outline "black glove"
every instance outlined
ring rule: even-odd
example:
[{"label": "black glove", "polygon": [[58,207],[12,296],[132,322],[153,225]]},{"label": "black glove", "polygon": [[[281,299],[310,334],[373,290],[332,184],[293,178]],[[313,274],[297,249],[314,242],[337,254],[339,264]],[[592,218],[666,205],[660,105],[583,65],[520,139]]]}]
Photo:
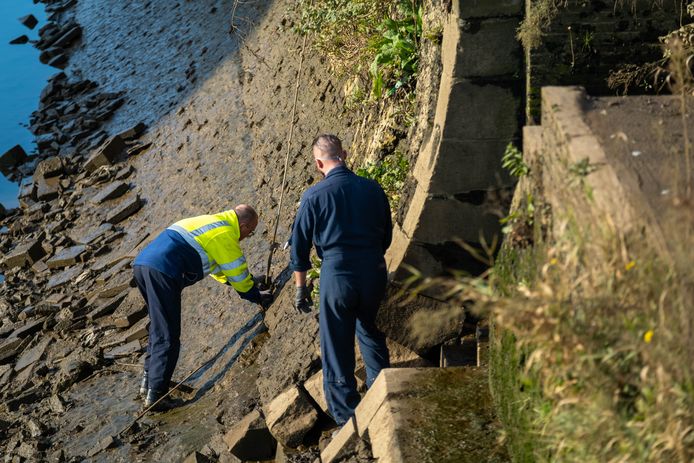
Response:
[{"label": "black glove", "polygon": [[296,287],[295,303],[294,308],[300,313],[307,313],[311,312],[313,303],[311,296],[310,291],[308,287],[304,285],[300,287]]},{"label": "black glove", "polygon": [[272,303],[273,301],[273,296],[271,291],[269,290],[261,290],[260,293],[260,304],[263,309],[263,310],[267,310]]}]

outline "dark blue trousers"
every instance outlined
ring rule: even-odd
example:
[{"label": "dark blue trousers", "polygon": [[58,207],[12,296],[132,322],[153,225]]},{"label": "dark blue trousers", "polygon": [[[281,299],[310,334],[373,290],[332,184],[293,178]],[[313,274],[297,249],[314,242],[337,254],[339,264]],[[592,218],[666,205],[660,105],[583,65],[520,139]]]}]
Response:
[{"label": "dark blue trousers", "polygon": [[360,400],[356,385],[354,340],[356,335],[362,357],[366,365],[367,387],[371,387],[382,368],[389,368],[389,355],[385,335],[377,329],[375,322],[379,307],[384,297],[387,281],[387,274],[384,259],[380,257],[365,260],[341,261],[324,260],[321,268],[320,285],[320,312],[319,316],[321,351],[325,395],[329,410],[338,425],[342,425],[352,416]]},{"label": "dark blue trousers", "polygon": [[179,356],[180,348],[181,304],[181,295],[184,285],[182,279],[178,281],[150,267],[137,265],[134,268],[134,276],[138,287],[147,305],[150,321],[148,346],[144,367],[148,375],[148,388],[159,391],[167,391]]}]

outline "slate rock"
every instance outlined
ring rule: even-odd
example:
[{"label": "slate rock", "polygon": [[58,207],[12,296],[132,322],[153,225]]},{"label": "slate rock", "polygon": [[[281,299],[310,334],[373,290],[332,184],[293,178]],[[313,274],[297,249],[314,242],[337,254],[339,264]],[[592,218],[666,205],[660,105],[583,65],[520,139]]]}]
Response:
[{"label": "slate rock", "polygon": [[50,201],[57,198],[59,196],[60,186],[60,179],[57,177],[46,178],[40,177],[36,180],[36,198],[40,201]]},{"label": "slate rock", "polygon": [[30,29],[34,29],[38,22],[37,18],[32,14],[29,14],[20,18],[19,17],[20,24],[21,23],[26,27]]},{"label": "slate rock", "polygon": [[7,176],[11,174],[13,169],[27,160],[27,155],[23,148],[19,145],[15,145],[0,156],[0,172]]},{"label": "slate rock", "polygon": [[10,41],[9,44],[13,45],[24,44],[28,43],[29,39],[30,38],[26,35],[21,35]]},{"label": "slate rock", "polygon": [[140,122],[134,126],[118,134],[118,136],[125,140],[131,140],[137,138],[143,134],[147,128],[146,123]]},{"label": "slate rock", "polygon": [[48,178],[58,176],[64,172],[64,167],[61,158],[57,156],[52,156],[45,159],[38,163],[34,175],[35,177],[39,177]]},{"label": "slate rock", "polygon": [[225,435],[224,440],[232,454],[244,461],[249,460],[269,460],[274,456],[277,443],[270,433],[264,419],[258,411],[254,410],[233,426]]},{"label": "slate rock", "polygon": [[88,159],[84,167],[90,173],[94,171],[99,167],[106,165],[112,165],[120,154],[125,150],[126,146],[122,138],[116,135],[107,140],[97,151],[97,152]]},{"label": "slate rock", "polygon": [[17,267],[22,267],[26,265],[31,265],[42,258],[46,253],[42,246],[44,235],[41,235],[39,238],[20,245],[15,248],[6,255],[3,261],[3,266],[8,269],[11,269]]},{"label": "slate rock", "polygon": [[119,181],[110,184],[99,192],[92,198],[92,202],[96,204],[102,203],[108,200],[114,199],[119,197],[126,193],[129,189],[129,184]]},{"label": "slate rock", "polygon": [[318,416],[317,412],[304,393],[295,386],[293,386],[278,396],[264,408],[267,424],[273,436],[285,447],[296,448],[301,444],[306,434],[314,427],[318,420]]},{"label": "slate rock", "polygon": [[110,211],[107,217],[106,222],[113,224],[116,224],[124,220],[139,211],[143,204],[139,196],[135,194],[126,199],[117,207]]},{"label": "slate rock", "polygon": [[82,28],[78,25],[73,26],[75,27],[71,27],[51,44],[51,45],[55,47],[66,48],[70,46],[78,39],[82,36]]},{"label": "slate rock", "polygon": [[81,261],[81,257],[86,251],[86,246],[82,245],[77,245],[64,249],[46,262],[49,269],[54,269],[61,268],[73,265]]}]

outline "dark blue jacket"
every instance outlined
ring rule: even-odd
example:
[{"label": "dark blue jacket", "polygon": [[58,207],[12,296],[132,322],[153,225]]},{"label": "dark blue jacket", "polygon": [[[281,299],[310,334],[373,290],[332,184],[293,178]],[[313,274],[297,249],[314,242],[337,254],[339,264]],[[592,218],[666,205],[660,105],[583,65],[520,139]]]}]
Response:
[{"label": "dark blue jacket", "polygon": [[378,183],[358,176],[343,165],[332,169],[323,181],[305,191],[296,216],[292,232],[290,269],[294,271],[308,271],[311,267],[309,256],[312,243],[316,246],[317,255],[325,261],[334,260],[350,261],[373,256],[382,257],[390,245],[392,237],[392,227],[390,207],[386,195]]}]

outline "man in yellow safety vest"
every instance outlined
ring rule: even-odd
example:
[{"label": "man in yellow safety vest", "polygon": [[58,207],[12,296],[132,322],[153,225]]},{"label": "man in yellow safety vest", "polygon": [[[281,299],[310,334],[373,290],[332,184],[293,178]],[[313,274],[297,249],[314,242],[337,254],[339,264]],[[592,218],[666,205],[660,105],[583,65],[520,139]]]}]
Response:
[{"label": "man in yellow safety vest", "polygon": [[[260,291],[248,268],[247,263],[239,242],[252,235],[258,223],[258,215],[252,207],[242,204],[229,211],[184,219],[172,225],[165,230],[138,254],[133,264],[134,275],[138,287],[147,305],[150,319],[149,340],[140,392],[145,398],[145,407],[152,405],[166,393],[178,359],[180,347],[181,294],[183,288],[202,280],[207,275],[234,288],[241,298],[261,305],[264,309],[271,303],[272,297],[269,291]],[[163,401],[156,407],[160,410],[168,408],[172,405]]]}]

